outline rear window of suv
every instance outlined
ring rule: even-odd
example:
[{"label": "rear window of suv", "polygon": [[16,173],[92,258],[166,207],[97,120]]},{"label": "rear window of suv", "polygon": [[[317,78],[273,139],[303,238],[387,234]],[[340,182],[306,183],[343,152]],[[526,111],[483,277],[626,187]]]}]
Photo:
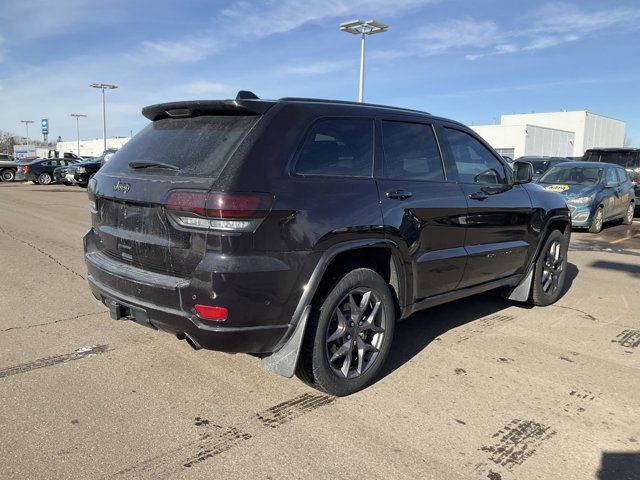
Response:
[{"label": "rear window of suv", "polygon": [[195,176],[217,177],[225,166],[230,157],[249,131],[257,121],[260,116],[227,116],[200,116],[192,118],[170,119],[158,120],[149,125],[123,146],[103,168],[104,172],[129,172],[133,171],[129,166],[129,162],[157,162],[172,165],[180,170],[150,168],[136,169],[137,173],[153,174]]}]

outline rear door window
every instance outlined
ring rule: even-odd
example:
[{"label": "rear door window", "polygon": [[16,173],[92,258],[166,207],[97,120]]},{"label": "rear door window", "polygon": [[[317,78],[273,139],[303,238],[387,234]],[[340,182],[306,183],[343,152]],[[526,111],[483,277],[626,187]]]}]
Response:
[{"label": "rear door window", "polygon": [[391,179],[399,179],[444,181],[444,177],[440,152],[431,125],[396,121],[382,121],[382,130],[384,157],[384,178]]},{"label": "rear door window", "polygon": [[157,162],[176,166],[179,170],[153,168],[135,169],[137,173],[190,176],[217,177],[220,173],[233,153],[260,116],[230,115],[217,115],[215,116],[200,116],[192,118],[168,119],[157,120],[146,127],[128,142],[106,163],[102,170],[106,172],[134,172],[129,166],[129,162]]},{"label": "rear door window", "polygon": [[607,185],[612,186],[616,186],[620,183],[618,179],[618,177],[614,168],[607,168],[605,174],[605,181]]},{"label": "rear door window", "polygon": [[304,176],[311,175],[357,177],[372,177],[373,161],[374,123],[372,119],[358,119],[336,118],[319,120],[310,129],[300,147],[294,170],[296,174]]}]

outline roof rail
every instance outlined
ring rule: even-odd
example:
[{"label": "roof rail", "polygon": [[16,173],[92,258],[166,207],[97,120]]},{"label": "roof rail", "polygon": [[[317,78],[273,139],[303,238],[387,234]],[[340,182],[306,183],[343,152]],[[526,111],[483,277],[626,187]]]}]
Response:
[{"label": "roof rail", "polygon": [[359,106],[381,108],[417,113],[432,115],[428,112],[414,109],[403,108],[380,104],[364,103],[353,101],[312,98],[299,97],[283,97],[277,101],[290,102],[301,102],[318,103],[337,104]]}]

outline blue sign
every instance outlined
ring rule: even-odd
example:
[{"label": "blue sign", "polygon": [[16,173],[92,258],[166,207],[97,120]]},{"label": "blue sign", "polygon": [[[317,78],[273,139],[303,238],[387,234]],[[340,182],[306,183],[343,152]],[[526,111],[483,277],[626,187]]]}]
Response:
[{"label": "blue sign", "polygon": [[48,119],[42,119],[41,122],[41,128],[42,134],[48,134],[49,128]]}]

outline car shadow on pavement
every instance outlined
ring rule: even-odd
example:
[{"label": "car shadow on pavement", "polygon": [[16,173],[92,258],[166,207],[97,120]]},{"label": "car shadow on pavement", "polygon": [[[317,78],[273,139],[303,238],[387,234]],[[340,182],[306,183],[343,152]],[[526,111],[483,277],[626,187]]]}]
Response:
[{"label": "car shadow on pavement", "polygon": [[640,452],[603,452],[600,467],[597,473],[597,480],[640,480]]},{"label": "car shadow on pavement", "polygon": [[[491,291],[427,309],[412,315],[407,319],[397,323],[391,350],[381,376],[382,378],[392,373],[410,360],[424,349],[437,338],[449,331],[466,324],[492,316],[499,321],[513,317],[510,312],[508,316],[500,313],[512,306],[528,309],[533,308],[531,305],[512,301],[502,298],[498,291]],[[570,290],[571,286],[579,271],[574,264],[569,263],[567,267],[567,275],[560,299]]]},{"label": "car shadow on pavement", "polygon": [[611,261],[597,260],[599,261],[594,261],[589,265],[594,268],[608,269],[616,271],[620,271],[625,272],[632,276],[636,278],[640,278],[640,265],[636,265],[620,262],[615,261]]}]

